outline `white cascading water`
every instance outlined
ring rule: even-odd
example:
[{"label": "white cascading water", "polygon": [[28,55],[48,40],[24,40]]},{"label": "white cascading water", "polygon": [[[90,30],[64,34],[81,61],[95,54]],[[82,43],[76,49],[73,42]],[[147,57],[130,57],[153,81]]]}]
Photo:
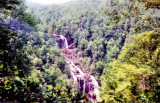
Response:
[{"label": "white cascading water", "polygon": [[[94,93],[89,96],[91,97],[89,97],[92,102],[92,103],[96,103],[98,99],[100,99],[99,91],[98,87],[98,83],[94,77],[95,76],[88,75],[84,73],[83,72],[80,68],[75,65],[72,60],[68,59],[65,60],[67,61],[69,66],[71,70],[71,74],[74,81],[74,83],[78,83],[79,87],[84,89],[82,91],[86,93],[87,90],[86,89],[87,83],[88,85],[88,93],[93,92],[91,93]],[[59,46],[60,48],[61,49],[68,49],[68,43],[66,39],[63,35],[58,35],[54,34],[55,37],[57,37],[56,42],[57,40],[57,44],[59,39],[60,41],[60,38],[63,42],[64,43],[60,42],[61,43],[63,44],[58,44],[63,46]],[[93,96],[96,96],[96,102],[93,98]],[[86,77],[89,77],[89,79],[84,78]],[[93,90],[92,88],[91,84],[92,86],[93,84]],[[90,79],[91,81],[91,82],[89,81]],[[83,81],[83,83],[80,82]],[[80,85],[83,84],[82,86]],[[86,94],[88,95],[90,94]]]},{"label": "white cascading water", "polygon": [[68,43],[66,38],[62,35],[60,35],[60,38],[64,41],[63,44],[62,49],[68,49]]},{"label": "white cascading water", "polygon": [[79,71],[80,75],[85,75],[79,67],[75,66],[76,65],[72,62],[74,61],[71,61],[71,65],[72,65]]},{"label": "white cascading water", "polygon": [[100,98],[99,90],[98,87],[98,83],[94,77],[95,76],[90,76],[94,85],[94,94],[96,95],[96,99],[99,100]]},{"label": "white cascading water", "polygon": [[65,40],[65,48],[68,49],[68,43],[66,38],[64,36]]},{"label": "white cascading water", "polygon": [[74,84],[75,83],[79,82],[77,81],[77,77],[75,76],[73,72],[71,72],[72,76],[74,80]]},{"label": "white cascading water", "polygon": [[[66,49],[64,48],[68,49],[68,44],[67,40],[63,35],[59,35],[53,34],[55,36],[56,42],[57,42],[60,49]],[[58,43],[58,41],[59,41],[59,42]]]},{"label": "white cascading water", "polygon": [[76,69],[74,68],[72,64],[70,65],[69,65],[72,72],[76,71]]}]

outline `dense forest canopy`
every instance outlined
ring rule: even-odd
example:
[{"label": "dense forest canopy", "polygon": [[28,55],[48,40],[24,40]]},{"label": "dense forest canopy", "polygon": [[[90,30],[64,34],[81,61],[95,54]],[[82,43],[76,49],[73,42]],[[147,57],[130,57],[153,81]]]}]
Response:
[{"label": "dense forest canopy", "polygon": [[[51,5],[46,7],[42,7],[32,8],[30,10],[40,22],[38,30],[45,32],[49,34],[57,33],[58,34],[62,34],[71,39],[68,43],[74,43],[74,46],[79,49],[84,57],[88,58],[88,57],[92,58],[94,62],[93,65],[100,67],[97,72],[101,74],[103,67],[108,63],[114,58],[117,58],[119,53],[121,49],[128,40],[129,42],[132,35],[143,32],[147,30],[152,30],[155,28],[159,27],[158,9],[150,9],[146,10],[146,8],[142,2],[142,4],[136,1],[124,0],[118,1],[108,1],[108,3],[104,0],[83,0],[71,2],[67,4],[59,6],[57,5]],[[100,66],[99,64],[104,64]],[[95,70],[90,70],[93,71]]]},{"label": "dense forest canopy", "polygon": [[26,5],[24,0],[1,0],[0,3],[0,77],[0,101],[5,102],[15,101],[16,102],[45,102],[49,103],[62,101],[67,102],[89,102],[86,94],[82,92],[80,93],[77,85],[73,85],[73,80],[70,72],[71,70],[67,64],[61,50],[59,49],[53,34],[65,36],[69,45],[71,45],[83,59],[82,63],[88,73],[95,76],[99,83],[99,87],[101,100],[100,102],[108,103],[121,102],[154,102],[158,103],[160,100],[160,26],[160,0],[81,0],[71,1],[67,3],[59,5],[54,4],[45,6],[30,4],[27,3],[28,7]]}]

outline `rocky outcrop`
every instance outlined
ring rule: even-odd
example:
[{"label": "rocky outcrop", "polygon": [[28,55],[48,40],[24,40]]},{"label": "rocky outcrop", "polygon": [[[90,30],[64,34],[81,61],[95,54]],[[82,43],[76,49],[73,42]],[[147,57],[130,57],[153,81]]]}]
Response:
[{"label": "rocky outcrop", "polygon": [[53,34],[57,43],[59,48],[62,49],[63,49],[67,48],[68,50],[68,44],[66,39],[63,35],[59,35]]}]

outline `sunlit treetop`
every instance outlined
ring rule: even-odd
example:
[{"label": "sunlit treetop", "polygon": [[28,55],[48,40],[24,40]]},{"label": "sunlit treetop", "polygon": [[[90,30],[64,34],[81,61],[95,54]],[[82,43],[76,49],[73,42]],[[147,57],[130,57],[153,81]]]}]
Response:
[{"label": "sunlit treetop", "polygon": [[[145,6],[148,8],[156,8],[160,9],[160,0],[139,0],[137,1],[145,3]],[[130,0],[132,1],[134,0]]]}]

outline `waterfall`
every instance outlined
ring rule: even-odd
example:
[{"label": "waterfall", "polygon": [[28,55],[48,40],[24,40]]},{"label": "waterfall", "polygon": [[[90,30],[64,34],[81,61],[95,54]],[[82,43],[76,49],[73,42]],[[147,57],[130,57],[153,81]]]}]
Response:
[{"label": "waterfall", "polygon": [[[67,63],[69,66],[71,70],[70,73],[71,71],[71,75],[74,81],[74,85],[76,83],[78,83],[79,89],[79,90],[81,90],[85,93],[86,93],[89,99],[92,103],[97,103],[97,102],[100,98],[98,86],[98,83],[94,77],[95,76],[92,76],[88,74],[83,72],[79,67],[75,65],[71,58],[68,58],[68,56],[66,56],[66,58],[65,57]],[[60,49],[64,49],[65,52],[63,52],[65,55],[73,56],[72,55],[72,53],[65,53],[68,52],[69,52],[68,47],[68,43],[66,38],[62,35],[58,35],[54,34],[56,41]],[[79,91],[79,92],[80,93],[81,91]]]},{"label": "waterfall", "polygon": [[90,76],[92,80],[94,87],[94,95],[96,95],[96,99],[100,99],[100,96],[98,87],[98,83],[94,77],[92,76]]},{"label": "waterfall", "polygon": [[65,40],[65,48],[68,49],[68,43],[65,37],[64,36]]},{"label": "waterfall", "polygon": [[[86,77],[87,75],[83,73],[83,72],[79,67],[75,66],[76,65],[72,62],[74,61],[70,61],[70,65],[69,65],[71,69],[71,72],[73,73],[71,73],[73,77],[74,81],[78,79],[78,81],[76,81],[80,84],[78,85],[80,86],[78,87],[83,88],[83,90],[84,94],[86,90],[85,89],[86,89],[85,85],[86,87],[86,83],[87,81],[85,79],[85,75]],[[94,90],[90,89],[93,88],[91,87],[89,82],[89,93],[90,91],[93,91],[93,94],[91,94],[91,99],[92,103],[96,103],[96,101],[94,101],[93,97],[96,96],[96,100],[99,100],[100,98],[98,86],[98,83],[94,77],[94,76],[89,75],[89,78],[91,78],[92,82],[91,84],[94,86],[93,89]],[[73,72],[74,71],[76,70],[80,71],[78,72],[80,73],[75,75]],[[83,86],[81,87],[81,83],[80,85],[81,82],[81,79],[84,79],[83,82],[84,80]]]},{"label": "waterfall", "polygon": [[71,61],[71,64],[79,71],[80,75],[85,75],[79,67],[75,66],[76,65],[72,62],[74,61]]},{"label": "waterfall", "polygon": [[69,65],[71,69],[72,72],[76,70],[73,66],[72,64],[70,65]]},{"label": "waterfall", "polygon": [[59,35],[53,34],[60,49],[68,49],[68,44],[67,40],[63,35]]},{"label": "waterfall", "polygon": [[73,72],[70,73],[72,74],[74,80],[74,84],[75,83],[79,82],[77,81],[77,77],[75,76]]}]

